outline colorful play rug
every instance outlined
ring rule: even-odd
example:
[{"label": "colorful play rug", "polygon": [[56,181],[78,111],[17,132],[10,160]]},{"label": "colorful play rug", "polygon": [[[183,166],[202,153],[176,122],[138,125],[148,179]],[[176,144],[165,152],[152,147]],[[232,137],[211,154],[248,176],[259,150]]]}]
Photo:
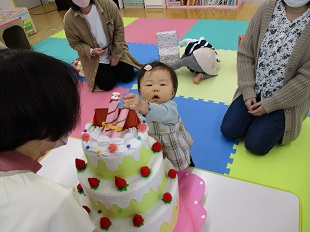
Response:
[{"label": "colorful play rug", "polygon": [[[215,47],[221,59],[218,76],[203,81],[198,85],[194,85],[192,81],[194,76],[188,69],[184,67],[176,71],[179,79],[179,86],[175,100],[178,105],[179,112],[186,126],[194,139],[194,144],[191,150],[192,156],[197,168],[206,170],[252,182],[292,192],[298,196],[301,202],[301,223],[302,231],[310,231],[310,204],[310,187],[308,183],[310,179],[310,170],[308,166],[310,162],[310,132],[310,116],[305,120],[301,134],[297,140],[285,146],[277,146],[268,154],[264,156],[255,156],[245,150],[243,141],[228,141],[220,134],[220,127],[222,119],[230,103],[237,85],[236,58],[236,52],[238,44],[238,35],[244,34],[248,25],[248,21],[210,20],[177,19],[133,18],[123,18],[125,29],[125,38],[131,52],[139,62],[146,63],[159,59],[155,33],[172,30],[177,30],[179,40],[187,38],[198,38],[203,37]],[[34,50],[59,58],[69,64],[78,58],[77,53],[69,46],[63,31],[62,31],[34,45]],[[111,92],[91,93],[81,76],[81,102],[82,106],[81,125],[85,125],[92,117],[94,108],[107,106]],[[120,84],[113,90],[125,94],[132,92],[137,93],[136,79],[132,83]],[[79,126],[71,135],[78,138],[83,126]],[[185,51],[180,49],[180,55]]]}]

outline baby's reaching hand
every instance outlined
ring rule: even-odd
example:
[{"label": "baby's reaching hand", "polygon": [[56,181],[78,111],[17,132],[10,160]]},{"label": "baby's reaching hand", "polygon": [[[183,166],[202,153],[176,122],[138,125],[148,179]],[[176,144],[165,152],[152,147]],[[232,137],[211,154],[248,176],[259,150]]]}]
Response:
[{"label": "baby's reaching hand", "polygon": [[141,99],[135,94],[133,93],[129,93],[129,94],[123,97],[124,101],[123,106],[124,108],[128,108],[136,110],[140,112],[140,113],[146,115],[149,110],[148,103]]}]

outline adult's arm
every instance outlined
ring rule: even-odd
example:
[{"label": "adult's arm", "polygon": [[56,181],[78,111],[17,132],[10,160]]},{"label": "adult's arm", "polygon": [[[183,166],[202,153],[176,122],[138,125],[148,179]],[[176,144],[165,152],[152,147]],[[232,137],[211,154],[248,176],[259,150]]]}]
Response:
[{"label": "adult's arm", "polygon": [[238,84],[238,88],[240,89],[243,96],[244,100],[251,98],[256,98],[255,88],[254,90],[255,85],[256,73],[256,66],[257,52],[259,52],[260,47],[258,47],[258,42],[261,32],[261,28],[263,13],[267,4],[263,3],[257,10],[251,19],[247,30],[240,46],[237,53],[237,62]]},{"label": "adult's arm", "polygon": [[272,96],[268,98],[262,99],[262,104],[267,113],[273,112],[273,111],[281,109],[285,109],[293,107],[297,105],[303,101],[307,98],[309,98],[310,92],[310,79],[309,75],[310,71],[310,58],[302,67],[298,69],[296,76],[289,81],[280,89],[275,92]]},{"label": "adult's arm", "polygon": [[88,57],[90,61],[91,57],[90,52],[91,46],[86,43],[83,42],[75,32],[77,31],[77,28],[75,27],[79,26],[77,21],[75,21],[75,17],[73,16],[72,12],[68,12],[73,10],[69,9],[64,18],[64,28],[66,36],[66,37],[71,48],[72,48],[78,52],[79,56],[81,56]]}]

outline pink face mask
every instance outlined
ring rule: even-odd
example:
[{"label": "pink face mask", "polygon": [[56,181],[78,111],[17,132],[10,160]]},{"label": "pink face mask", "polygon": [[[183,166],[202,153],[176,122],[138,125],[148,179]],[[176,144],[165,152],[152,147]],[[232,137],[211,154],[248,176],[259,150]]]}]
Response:
[{"label": "pink face mask", "polygon": [[74,3],[78,6],[82,8],[85,8],[89,5],[90,1],[91,0],[72,0],[73,2]]}]

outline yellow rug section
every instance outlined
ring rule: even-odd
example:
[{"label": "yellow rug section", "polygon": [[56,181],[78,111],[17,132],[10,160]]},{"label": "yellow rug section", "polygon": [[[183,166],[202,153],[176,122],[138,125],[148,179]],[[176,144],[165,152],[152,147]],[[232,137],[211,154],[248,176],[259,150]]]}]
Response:
[{"label": "yellow rug section", "polygon": [[138,19],[139,18],[129,17],[123,17],[123,21],[125,28],[127,26]]},{"label": "yellow rug section", "polygon": [[[139,18],[127,17],[123,17],[123,22],[125,27],[133,22]],[[64,30],[61,30],[61,31],[49,37],[54,38],[60,38],[65,39],[66,37]]]},{"label": "yellow rug section", "polygon": [[55,38],[66,39],[66,36],[64,30],[61,30],[61,31],[49,37],[51,38]]},{"label": "yellow rug section", "polygon": [[[218,76],[212,77],[208,79],[202,80],[199,85],[194,84],[193,81],[195,74],[191,72],[185,67],[176,70],[179,82],[178,90],[176,96],[182,96],[185,98],[203,99],[205,101],[211,100],[217,103],[222,102],[228,105],[231,103],[234,93],[237,87],[237,81],[236,60],[237,52],[228,50],[216,50],[222,61],[219,63]],[[185,48],[180,48],[180,54],[183,54]]]},{"label": "yellow rug section", "polygon": [[297,195],[301,201],[302,231],[306,232],[310,230],[310,203],[310,142],[310,118],[308,117],[304,122],[300,136],[294,141],[289,144],[282,146],[277,146],[270,151],[266,156],[256,156],[248,152],[244,147],[244,143],[242,142],[235,146],[236,154],[232,154],[233,163],[226,166],[231,169],[229,176],[248,181],[288,191]]}]

